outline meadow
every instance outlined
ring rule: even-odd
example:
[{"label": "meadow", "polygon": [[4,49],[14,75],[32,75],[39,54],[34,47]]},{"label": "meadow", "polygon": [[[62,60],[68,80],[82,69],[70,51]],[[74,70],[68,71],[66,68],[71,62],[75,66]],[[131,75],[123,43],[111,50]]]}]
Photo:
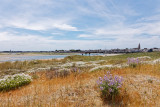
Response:
[{"label": "meadow", "polygon": [[[36,107],[87,107],[113,107],[111,106],[120,107],[127,107],[125,106],[134,107],[158,107],[160,104],[160,52],[151,52],[149,53],[132,53],[114,56],[79,56],[81,55],[68,56],[63,59],[41,60],[28,61],[24,61],[8,62],[0,63],[0,82],[1,86],[0,95],[0,107]],[[117,78],[115,76],[122,77],[122,83],[120,87],[115,89],[112,84],[99,85],[98,81],[105,76],[109,78],[111,76]],[[116,90],[116,95],[113,90],[104,91],[111,88]],[[7,84],[2,87],[2,82]],[[111,82],[111,79],[107,80]]]}]

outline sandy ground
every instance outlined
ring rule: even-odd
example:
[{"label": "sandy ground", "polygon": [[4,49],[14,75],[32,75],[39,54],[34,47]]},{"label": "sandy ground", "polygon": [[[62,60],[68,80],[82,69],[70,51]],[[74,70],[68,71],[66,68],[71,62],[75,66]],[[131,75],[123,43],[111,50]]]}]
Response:
[{"label": "sandy ground", "polygon": [[100,56],[112,56],[123,55],[121,54],[105,54],[103,55]]}]

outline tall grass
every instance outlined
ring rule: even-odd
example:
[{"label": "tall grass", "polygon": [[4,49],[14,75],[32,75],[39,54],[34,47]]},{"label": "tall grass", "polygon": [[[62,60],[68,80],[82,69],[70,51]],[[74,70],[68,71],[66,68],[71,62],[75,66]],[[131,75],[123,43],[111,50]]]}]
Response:
[{"label": "tall grass", "polygon": [[0,68],[1,72],[0,73],[0,77],[4,76],[5,75],[12,75],[17,73],[21,73],[25,72],[30,69],[36,68],[40,68],[49,66],[53,66],[58,64],[60,63],[64,63],[64,61],[56,60],[57,59],[54,59],[50,60],[40,60],[24,61],[20,61],[10,62],[6,62],[0,63]]}]

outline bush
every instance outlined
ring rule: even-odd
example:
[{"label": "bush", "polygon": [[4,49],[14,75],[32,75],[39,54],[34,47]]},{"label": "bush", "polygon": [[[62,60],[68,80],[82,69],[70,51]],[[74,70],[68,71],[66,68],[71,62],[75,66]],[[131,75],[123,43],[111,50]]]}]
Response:
[{"label": "bush", "polygon": [[69,74],[70,76],[70,71],[67,69],[61,69],[53,68],[51,69],[47,71],[46,71],[45,75],[46,73],[46,78],[49,79],[58,78],[59,77],[64,78],[68,76]]},{"label": "bush", "polygon": [[2,79],[0,79],[0,91],[8,91],[12,89],[15,89],[21,86],[28,84],[32,81],[31,76],[27,75],[23,73],[21,74],[17,74],[10,76],[6,76]]},{"label": "bush", "polygon": [[122,77],[116,76],[113,77],[111,73],[110,75],[110,72],[107,72],[107,76],[106,74],[103,78],[101,77],[99,77],[98,84],[99,87],[101,91],[101,97],[104,99],[110,100],[114,100],[115,98],[119,93],[119,89],[122,85]]},{"label": "bush", "polygon": [[128,63],[130,67],[134,68],[138,66],[137,65],[141,63],[141,60],[138,58],[127,58],[128,62],[126,63]]}]

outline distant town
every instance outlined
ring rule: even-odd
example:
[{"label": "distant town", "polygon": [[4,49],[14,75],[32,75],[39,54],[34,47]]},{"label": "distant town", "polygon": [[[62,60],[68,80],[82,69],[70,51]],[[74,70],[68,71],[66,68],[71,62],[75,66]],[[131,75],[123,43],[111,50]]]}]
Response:
[{"label": "distant town", "polygon": [[11,51],[13,50],[7,51],[0,51],[0,53],[34,53],[32,52],[39,53],[80,53],[84,54],[97,53],[111,54],[116,53],[114,54],[118,53],[116,54],[121,53],[131,53],[146,52],[151,52],[160,51],[160,48],[145,48],[141,49],[140,43],[137,48],[132,48],[128,49],[130,48],[122,49],[117,49],[119,48],[115,49],[109,49],[111,50],[103,49],[89,50],[72,49],[68,50],[62,50],[48,51]]}]

